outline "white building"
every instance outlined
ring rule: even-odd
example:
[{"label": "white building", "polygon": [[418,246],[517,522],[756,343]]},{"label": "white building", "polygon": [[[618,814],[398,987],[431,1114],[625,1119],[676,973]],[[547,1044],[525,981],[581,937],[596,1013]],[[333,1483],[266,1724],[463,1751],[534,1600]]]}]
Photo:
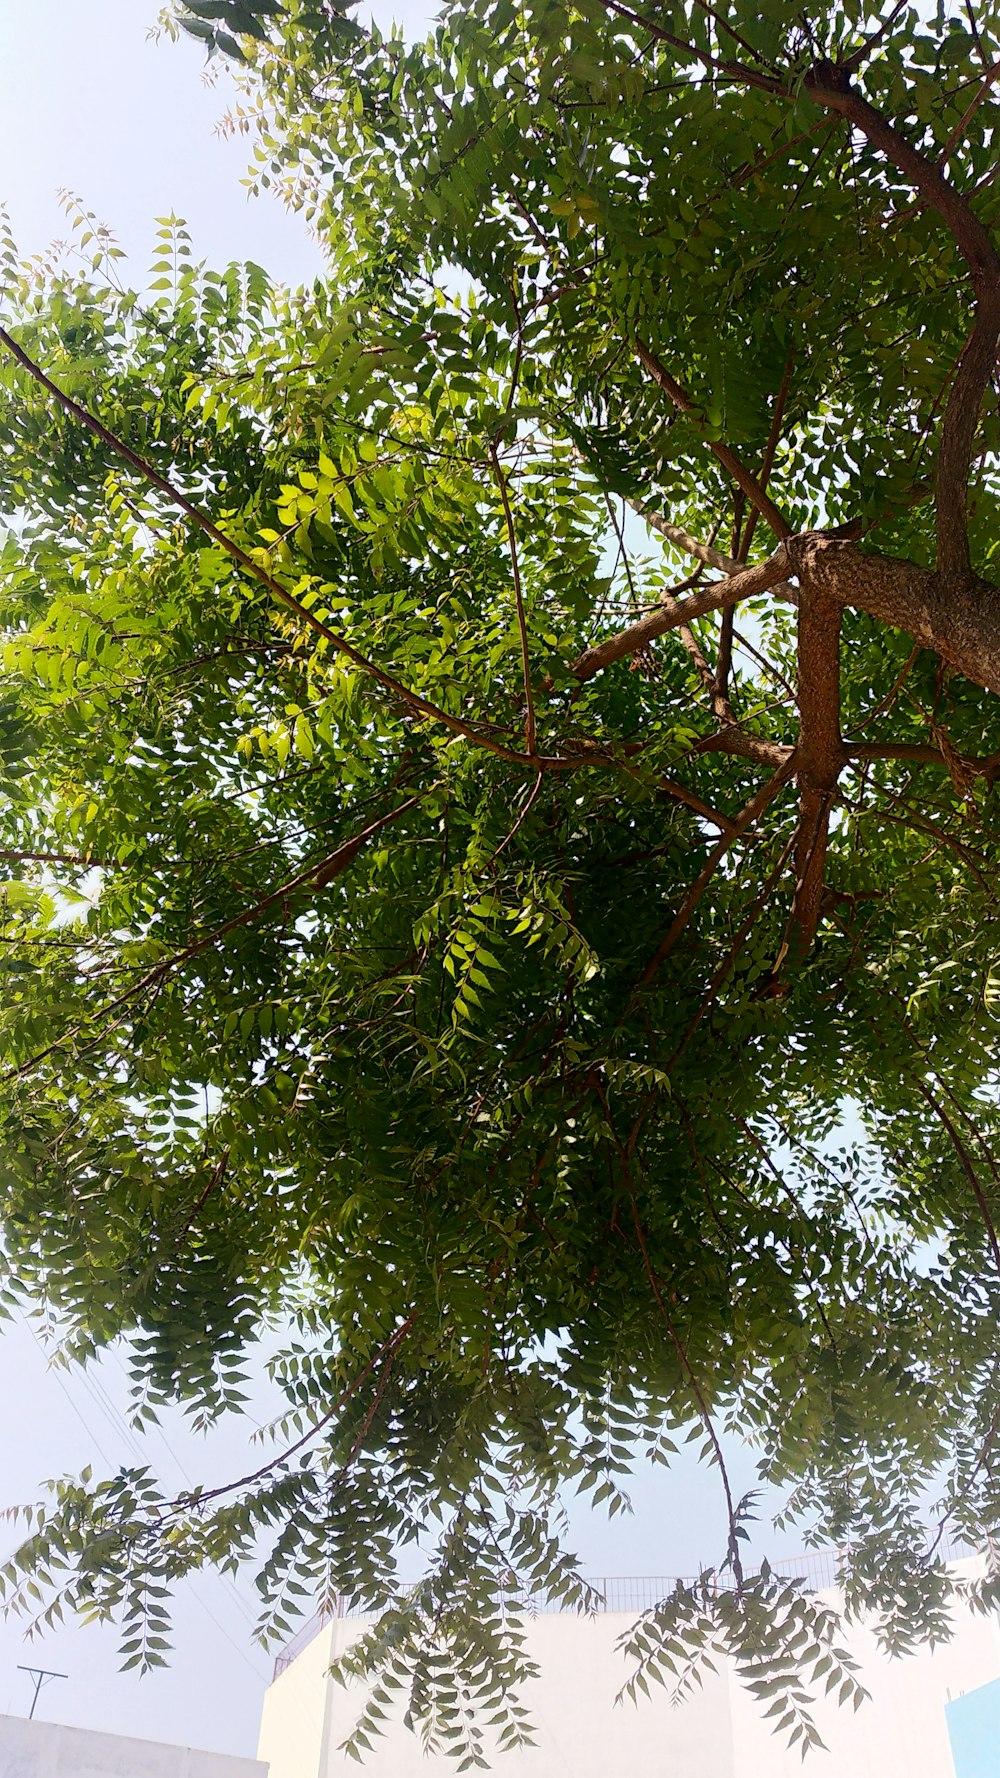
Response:
[{"label": "white building", "polygon": [[[542,1674],[522,1695],[537,1730],[535,1748],[496,1756],[498,1778],[698,1778],[791,1778],[804,1772],[800,1753],[772,1734],[758,1707],[724,1666],[677,1709],[659,1687],[637,1705],[613,1702],[628,1672],[615,1643],[636,1618],[638,1606],[588,1617],[565,1614],[538,1615],[529,1626],[529,1649]],[[956,1632],[950,1644],[899,1662],[885,1659],[872,1634],[856,1630],[847,1638],[873,1700],[856,1714],[824,1698],[813,1714],[828,1751],[809,1755],[805,1778],[972,1778],[1000,1773],[1000,1683],[1000,1620],[956,1610]],[[454,1778],[455,1762],[444,1756],[424,1756],[418,1739],[399,1724],[388,1729],[360,1767],[339,1749],[359,1714],[361,1694],[330,1681],[328,1667],[363,1628],[363,1619],[329,1619],[279,1670],[266,1695],[258,1752],[273,1778],[340,1778],[348,1772],[376,1778]]]},{"label": "white building", "polygon": [[267,1767],[257,1761],[63,1726],[36,1720],[0,1715],[0,1778],[267,1778]]}]

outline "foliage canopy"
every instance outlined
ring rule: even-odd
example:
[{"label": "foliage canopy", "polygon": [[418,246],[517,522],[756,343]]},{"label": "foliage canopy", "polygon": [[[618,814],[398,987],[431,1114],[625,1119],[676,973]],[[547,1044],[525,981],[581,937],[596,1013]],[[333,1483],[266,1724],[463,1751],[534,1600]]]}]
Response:
[{"label": "foliage canopy", "polygon": [[[253,266],[207,272],[169,218],[148,289],[124,289],[107,235],[79,216],[80,259],[38,271],[4,239],[0,484],[10,525],[2,557],[2,1189],[7,1301],[45,1295],[81,1356],[128,1336],[140,1419],[177,1396],[207,1419],[240,1401],[241,1358],[262,1322],[295,1329],[274,1373],[287,1399],[277,1456],[233,1487],[165,1502],[146,1471],[62,1483],[5,1576],[10,1600],[123,1616],[130,1662],[163,1658],[166,1586],[201,1564],[263,1556],[264,1628],[281,1635],[302,1598],[343,1594],[384,1614],[356,1660],[378,1683],[353,1748],[359,1752],[398,1693],[429,1741],[481,1762],[483,1702],[504,1745],[528,1732],[509,1688],[525,1672],[517,1589],[581,1604],[587,1592],[558,1537],[558,1490],[576,1484],[615,1511],[637,1451],[663,1463],[692,1426],[719,1472],[727,1588],[706,1576],[646,1616],[631,1641],[639,1687],[724,1645],[789,1734],[811,1741],[802,1675],[858,1692],[830,1621],[803,1592],[740,1560],[746,1524],[724,1468],[726,1434],[749,1438],[810,1536],[844,1545],[848,1606],[876,1611],[892,1648],[944,1631],[949,1583],[925,1506],[973,1540],[1000,1530],[992,1451],[1000,1419],[1000,1116],[995,1095],[1000,631],[996,363],[1000,334],[995,5],[917,12],[681,3],[644,14],[617,0],[479,0],[448,8],[424,45],[360,28],[340,6],[197,0],[185,24],[247,65],[232,123],[255,139],[259,177],[305,208],[329,249],[329,277],[292,297]],[[437,1553],[415,1594],[398,1592],[396,1554],[439,1525]]]}]

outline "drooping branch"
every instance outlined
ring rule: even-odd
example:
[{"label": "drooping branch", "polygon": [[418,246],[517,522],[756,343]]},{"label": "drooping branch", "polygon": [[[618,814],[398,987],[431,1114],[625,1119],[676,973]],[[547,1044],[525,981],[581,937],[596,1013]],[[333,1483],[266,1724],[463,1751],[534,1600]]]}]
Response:
[{"label": "drooping branch", "polygon": [[417,1311],[411,1311],[389,1337],[382,1342],[369,1360],[324,1413],[293,1443],[251,1473],[214,1488],[180,1495],[166,1504],[166,1510],[175,1512],[196,1507],[200,1510],[210,1502],[254,1485],[285,1464],[327,1427],[346,1405],[383,1359],[394,1357],[417,1320]]},{"label": "drooping branch", "polygon": [[957,1156],[981,1215],[998,1272],[1000,1272],[1000,1238],[971,1156],[955,1124],[944,1107],[917,1073],[910,1073],[917,1090],[931,1108],[946,1132]]}]

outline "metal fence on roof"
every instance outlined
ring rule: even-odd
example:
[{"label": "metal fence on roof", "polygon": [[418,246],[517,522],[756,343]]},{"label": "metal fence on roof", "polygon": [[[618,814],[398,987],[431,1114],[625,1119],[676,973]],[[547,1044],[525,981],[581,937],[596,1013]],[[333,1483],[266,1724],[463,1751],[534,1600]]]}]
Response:
[{"label": "metal fence on roof", "polygon": [[[595,1576],[587,1581],[598,1596],[597,1612],[639,1615],[667,1597],[678,1584],[692,1584],[697,1576]],[[801,1579],[809,1591],[820,1592],[836,1587],[844,1551],[826,1548],[772,1561],[769,1566],[777,1576]],[[285,1671],[327,1624],[338,1618],[355,1618],[371,1615],[364,1604],[353,1604],[340,1597],[335,1605],[314,1614],[281,1649],[274,1662],[273,1679]],[[524,1592],[510,1592],[504,1596],[531,1615],[555,1615],[563,1609],[557,1601]],[[935,1553],[944,1561],[954,1561],[975,1553],[972,1547],[955,1535],[943,1536]],[[733,1587],[731,1575],[715,1574],[716,1585],[722,1590]]]}]

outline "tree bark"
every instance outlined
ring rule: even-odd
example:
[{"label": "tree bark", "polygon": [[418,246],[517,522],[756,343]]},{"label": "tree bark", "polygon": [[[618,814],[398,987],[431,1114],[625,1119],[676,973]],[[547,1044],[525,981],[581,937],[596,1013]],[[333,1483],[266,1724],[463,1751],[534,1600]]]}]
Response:
[{"label": "tree bark", "polygon": [[866,554],[853,543],[819,533],[808,533],[789,540],[784,547],[797,577],[843,607],[862,611],[893,628],[904,631],[922,646],[934,651],[950,668],[991,692],[1000,692],[1000,588],[975,576],[967,586],[951,584],[935,572],[905,560]]}]

